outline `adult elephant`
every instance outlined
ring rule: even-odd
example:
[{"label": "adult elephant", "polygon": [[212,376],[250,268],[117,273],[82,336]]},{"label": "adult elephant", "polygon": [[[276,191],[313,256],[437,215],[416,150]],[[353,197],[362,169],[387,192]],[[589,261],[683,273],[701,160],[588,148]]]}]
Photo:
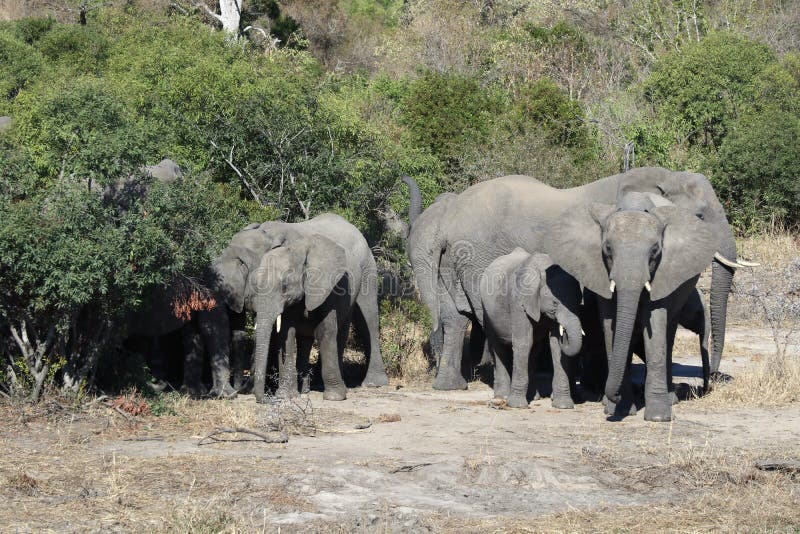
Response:
[{"label": "adult elephant", "polygon": [[620,209],[615,205],[593,203],[578,207],[556,218],[549,228],[551,235],[546,247],[553,260],[573,276],[585,287],[599,296],[598,309],[603,326],[609,370],[605,388],[607,413],[611,415],[626,412],[633,403],[628,372],[632,334],[637,327],[641,330],[647,365],[645,389],[645,419],[653,421],[671,421],[670,371],[672,347],[680,313],[693,291],[700,274],[713,259],[718,241],[712,225],[698,218],[695,213],[675,206],[662,206],[645,211]]},{"label": "adult elephant", "polygon": [[[389,383],[381,356],[378,326],[378,270],[367,242],[357,228],[338,215],[327,213],[299,223],[267,222],[258,228],[269,244],[268,252],[261,259],[261,268],[250,281],[262,284],[255,291],[247,295],[257,313],[256,346],[253,368],[253,391],[260,402],[265,396],[267,359],[274,324],[280,331],[279,317],[290,308],[293,315],[297,310],[295,304],[304,302],[306,314],[325,312],[325,316],[318,319],[325,324],[326,332],[330,330],[330,313],[349,321],[349,312],[354,309],[356,325],[367,352],[368,366],[364,386],[380,387]],[[323,372],[328,379],[325,387],[326,399],[344,399],[342,375],[337,376],[329,357],[323,363]],[[328,302],[342,295],[330,294],[337,286],[341,292],[346,290],[337,284],[346,273],[347,283],[347,310]],[[344,252],[344,266],[339,266],[339,248]],[[294,358],[291,348],[284,352],[284,357]],[[324,246],[328,241],[336,247]],[[330,343],[330,338],[325,336],[326,343]],[[303,350],[311,348],[304,345]]]},{"label": "adult elephant", "polygon": [[[416,277],[418,291],[424,305],[431,311],[439,303],[437,292],[440,284],[429,273],[433,273],[434,262],[438,262],[442,223],[446,218],[449,206],[459,195],[449,192],[442,193],[422,212],[422,196],[415,179],[404,175],[401,180],[408,186],[410,198],[409,207],[409,230],[406,240],[406,252]],[[481,365],[491,363],[492,360],[481,325],[473,321],[470,337],[470,354],[482,353]],[[443,331],[440,324],[433,324],[430,333],[430,342],[431,352],[438,365],[444,342]],[[444,272],[443,276],[448,276],[450,272]]]},{"label": "adult elephant", "polygon": [[712,371],[717,369],[723,348],[727,300],[734,268],[741,266],[736,260],[735,243],[723,209],[706,178],[699,174],[675,172],[660,168],[638,168],[625,173],[608,177],[580,187],[565,189],[555,189],[527,176],[507,176],[473,185],[449,203],[446,216],[439,228],[432,261],[417,271],[418,284],[435,289],[429,293],[436,296],[429,305],[434,326],[442,325],[444,337],[443,353],[434,384],[435,389],[465,389],[466,382],[460,372],[461,346],[469,315],[482,323],[483,315],[479,295],[479,281],[485,267],[498,257],[507,254],[518,246],[530,252],[547,252],[547,244],[552,238],[548,223],[565,213],[592,202],[616,203],[618,196],[632,190],[664,197],[703,220],[712,230],[714,241],[709,248],[715,251],[711,298],[712,332],[714,337]]}]

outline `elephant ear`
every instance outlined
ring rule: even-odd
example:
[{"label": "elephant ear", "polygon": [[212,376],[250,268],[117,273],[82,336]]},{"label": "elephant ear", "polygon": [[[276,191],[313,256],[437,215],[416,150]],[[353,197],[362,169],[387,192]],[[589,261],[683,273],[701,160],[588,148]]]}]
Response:
[{"label": "elephant ear", "polygon": [[688,210],[674,206],[662,206],[650,210],[664,225],[661,260],[656,270],[651,286],[650,296],[651,300],[659,300],[669,295],[687,280],[699,274],[710,265],[716,251],[718,241],[712,225],[701,220]]},{"label": "elephant ear", "polygon": [[554,264],[558,265],[591,291],[607,299],[611,298],[610,284],[607,270],[602,255],[602,226],[609,215],[617,209],[613,205],[593,203],[579,206],[562,214],[550,226],[545,248]]},{"label": "elephant ear", "polygon": [[244,307],[247,278],[244,265],[237,257],[229,256],[225,256],[213,264],[209,270],[209,284],[215,292],[222,296],[227,306],[236,313],[241,313]]},{"label": "elephant ear", "polygon": [[514,272],[514,298],[516,302],[525,312],[530,318],[537,322],[540,320],[541,313],[540,302],[540,293],[542,282],[542,278],[541,273],[538,267],[534,262],[527,260]]},{"label": "elephant ear", "polygon": [[306,261],[305,259],[303,286],[305,294],[305,305],[307,310],[311,311],[319,307],[328,297],[340,280],[347,272],[347,263],[345,250],[328,238],[317,235],[304,238],[307,248]]}]

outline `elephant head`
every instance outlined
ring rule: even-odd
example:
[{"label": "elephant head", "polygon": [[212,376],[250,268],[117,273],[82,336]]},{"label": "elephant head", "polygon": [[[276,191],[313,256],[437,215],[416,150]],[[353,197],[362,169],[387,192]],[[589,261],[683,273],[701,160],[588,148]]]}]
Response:
[{"label": "elephant head", "polygon": [[248,283],[251,274],[258,266],[263,254],[273,247],[273,241],[269,236],[260,230],[260,224],[250,224],[234,235],[229,244],[212,264],[210,271],[210,284],[224,299],[229,308],[237,313],[241,313],[246,306],[252,309],[252,300],[253,292]]},{"label": "elephant head", "polygon": [[542,314],[559,325],[560,344],[562,353],[572,357],[580,351],[582,343],[582,331],[579,314],[582,293],[578,281],[558,266],[554,265],[549,255],[538,253],[532,255],[522,263],[515,272],[512,287],[513,297],[516,302],[533,321],[539,322]]},{"label": "elephant head", "polygon": [[254,393],[258,401],[263,398],[265,389],[267,361],[273,326],[280,332],[281,325],[280,316],[287,307],[302,302],[306,311],[311,312],[322,306],[347,273],[346,256],[344,249],[329,239],[319,235],[310,235],[291,240],[287,245],[276,247],[264,254],[256,271],[252,273],[250,285],[254,288],[254,298],[257,315],[256,346],[254,364]]},{"label": "elephant head", "polygon": [[[712,276],[710,300],[711,325],[713,342],[711,364],[711,372],[717,372],[724,345],[727,310],[727,302],[735,269],[742,267],[753,267],[759,264],[738,260],[735,240],[724,210],[707,178],[700,173],[676,172],[661,168],[652,168],[644,167],[633,169],[622,175],[619,182],[618,200],[632,190],[648,194],[651,198],[663,197],[675,205],[686,209],[711,226],[717,239],[717,243],[714,248],[716,252],[712,266]],[[656,199],[655,204],[660,205]]]},{"label": "elephant head", "polygon": [[552,260],[573,276],[588,289],[606,299],[616,298],[616,312],[612,352],[609,356],[609,375],[606,386],[606,396],[614,402],[619,401],[619,392],[627,362],[631,338],[643,289],[647,289],[650,301],[656,301],[666,297],[687,281],[701,273],[711,262],[719,242],[711,225],[697,218],[693,212],[674,206],[659,206],[646,211],[632,210],[620,210],[613,206],[601,204],[583,205],[555,221],[548,247]]}]

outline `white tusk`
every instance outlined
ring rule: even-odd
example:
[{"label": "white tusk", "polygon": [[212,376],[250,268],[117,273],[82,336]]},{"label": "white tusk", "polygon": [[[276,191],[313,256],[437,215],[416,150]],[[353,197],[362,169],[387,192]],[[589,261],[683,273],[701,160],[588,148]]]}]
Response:
[{"label": "white tusk", "polygon": [[564,329],[563,325],[559,324],[559,334],[562,338],[564,334]]},{"label": "white tusk", "polygon": [[254,325],[254,330],[257,330],[258,326],[258,325],[256,322]]},{"label": "white tusk", "polygon": [[616,284],[614,280],[612,279],[610,283],[610,287],[609,288],[611,293],[614,293]]},{"label": "white tusk", "polygon": [[742,260],[737,262],[729,260],[718,252],[714,254],[714,259],[727,266],[735,269],[743,267],[753,267],[760,266],[760,264],[755,262],[750,262]]},{"label": "white tusk", "polygon": [[647,291],[650,292],[652,291],[652,289],[649,281],[645,281],[644,286]]},{"label": "white tusk", "polygon": [[584,330],[582,329],[581,328],[581,332],[584,337],[586,334]]},{"label": "white tusk", "polygon": [[280,333],[281,323],[281,314],[279,314],[276,319],[276,332]]}]

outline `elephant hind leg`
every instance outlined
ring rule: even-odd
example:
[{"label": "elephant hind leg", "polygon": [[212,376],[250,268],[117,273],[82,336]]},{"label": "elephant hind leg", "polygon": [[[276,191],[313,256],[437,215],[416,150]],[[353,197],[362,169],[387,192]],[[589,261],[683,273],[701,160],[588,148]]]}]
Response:
[{"label": "elephant hind leg", "polygon": [[367,371],[361,386],[372,387],[378,387],[388,385],[388,378],[380,350],[378,305],[376,296],[363,293],[358,296],[353,312],[354,325],[364,347],[368,365]]},{"label": "elephant hind leg", "polygon": [[443,349],[433,386],[436,390],[462,390],[467,389],[467,383],[462,374],[461,366],[464,336],[470,320],[465,316],[456,313],[443,317],[442,324],[444,339]]}]

